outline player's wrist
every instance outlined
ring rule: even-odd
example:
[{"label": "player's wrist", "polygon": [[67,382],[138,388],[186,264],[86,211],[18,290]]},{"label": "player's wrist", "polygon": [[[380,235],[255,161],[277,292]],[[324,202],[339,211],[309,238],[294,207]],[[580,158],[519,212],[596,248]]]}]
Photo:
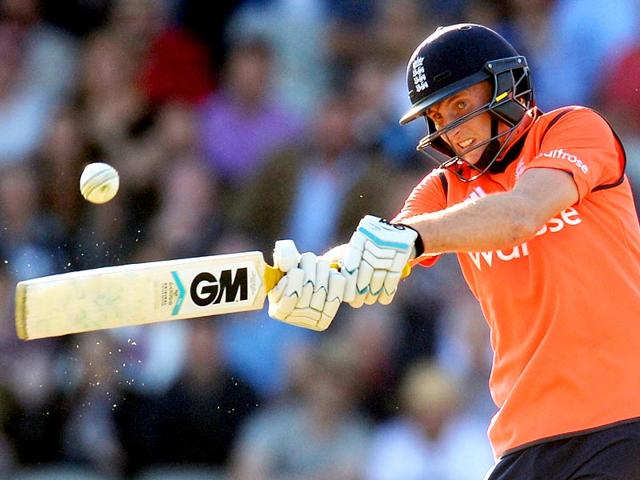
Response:
[{"label": "player's wrist", "polygon": [[423,241],[419,231],[415,228],[410,225],[402,223],[398,223],[397,225],[413,230],[416,234],[416,238],[414,242],[414,252],[413,258],[417,258],[423,254],[425,250]]}]

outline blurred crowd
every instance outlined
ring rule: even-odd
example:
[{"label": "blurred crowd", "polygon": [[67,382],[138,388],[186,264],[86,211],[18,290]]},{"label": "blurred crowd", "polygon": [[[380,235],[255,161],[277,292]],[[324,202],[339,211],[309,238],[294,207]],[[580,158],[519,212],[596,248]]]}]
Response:
[{"label": "blurred crowd", "polygon": [[[454,256],[444,256],[433,269],[416,271],[389,307],[343,308],[328,331],[316,334],[270,320],[264,311],[22,342],[14,335],[13,296],[17,280],[93,267],[253,250],[265,251],[268,261],[275,239],[294,238],[301,251],[321,252],[346,239],[364,213],[393,217],[411,189],[432,167],[415,152],[422,126],[399,127],[397,119],[408,106],[405,72],[410,52],[438,25],[468,21],[489,25],[504,35],[530,60],[539,105],[543,110],[579,103],[604,112],[626,145],[629,175],[640,193],[640,6],[633,0],[183,0],[0,0],[0,296],[0,478],[33,479],[167,480],[171,479],[446,480],[480,479],[493,462],[485,432],[494,409],[486,385],[491,364],[486,323],[461,278]],[[83,166],[92,161],[107,161],[119,170],[121,187],[116,199],[104,205],[91,205],[80,197],[78,182]]]}]

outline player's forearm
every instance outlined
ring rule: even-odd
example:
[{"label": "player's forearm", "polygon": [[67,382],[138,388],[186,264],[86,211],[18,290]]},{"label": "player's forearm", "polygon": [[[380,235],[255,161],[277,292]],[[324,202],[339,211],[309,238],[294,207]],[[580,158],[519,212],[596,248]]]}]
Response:
[{"label": "player's forearm", "polygon": [[425,249],[425,253],[474,251],[506,248],[519,244],[534,234],[539,227],[528,213],[531,209],[525,199],[511,193],[500,193],[473,200],[469,200],[440,211],[411,217],[401,222],[414,228],[420,233]]}]

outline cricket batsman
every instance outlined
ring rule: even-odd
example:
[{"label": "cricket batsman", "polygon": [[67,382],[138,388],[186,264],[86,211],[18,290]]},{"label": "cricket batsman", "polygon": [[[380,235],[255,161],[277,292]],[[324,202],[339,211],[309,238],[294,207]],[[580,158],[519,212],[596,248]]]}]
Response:
[{"label": "cricket batsman", "polygon": [[[417,148],[438,164],[411,192],[400,212],[389,222],[369,214],[361,220],[349,242],[320,257],[276,244],[275,261],[287,273],[270,295],[269,315],[285,322],[317,330],[326,330],[343,300],[353,307],[392,301],[407,265],[432,266],[442,253],[455,252],[468,286],[480,303],[488,325],[494,357],[489,385],[498,410],[489,427],[489,436],[497,461],[487,480],[629,480],[640,479],[640,228],[625,167],[624,147],[606,120],[593,110],[575,105],[544,113],[536,107],[527,61],[505,39],[484,25],[460,24],[438,28],[419,45],[408,62],[407,77],[411,107],[400,121],[401,125],[421,118],[426,124],[426,133]],[[341,265],[339,274],[329,266],[335,261]]]}]

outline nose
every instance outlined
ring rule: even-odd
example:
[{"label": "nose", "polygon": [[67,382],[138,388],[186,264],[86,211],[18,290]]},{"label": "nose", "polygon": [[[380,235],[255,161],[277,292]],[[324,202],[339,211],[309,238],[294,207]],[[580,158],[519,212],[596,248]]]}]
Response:
[{"label": "nose", "polygon": [[[461,134],[461,127],[460,125],[450,130],[446,131],[443,136],[448,144],[453,147]],[[443,124],[443,128],[445,128],[455,121],[460,117],[459,113],[451,109],[451,110],[444,111],[440,112],[442,117]]]},{"label": "nose", "polygon": [[[446,134],[449,138],[454,139],[456,139],[461,133],[461,125],[459,125],[447,131]],[[457,115],[450,115],[445,118],[445,122],[444,124],[445,128],[450,125],[460,117]]]},{"label": "nose", "polygon": [[460,118],[461,114],[460,112],[453,108],[447,108],[449,109],[444,109],[441,113],[443,124],[445,127],[449,125],[453,122]]}]

